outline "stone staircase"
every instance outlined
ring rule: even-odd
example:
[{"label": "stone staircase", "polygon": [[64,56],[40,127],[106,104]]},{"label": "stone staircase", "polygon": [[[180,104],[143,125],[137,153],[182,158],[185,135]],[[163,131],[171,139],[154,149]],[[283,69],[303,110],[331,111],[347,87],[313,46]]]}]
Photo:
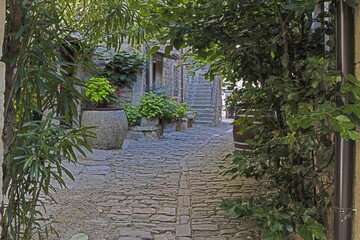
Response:
[{"label": "stone staircase", "polygon": [[200,124],[204,124],[214,126],[220,125],[221,121],[221,79],[217,78],[211,82],[206,80],[204,76],[208,69],[202,69],[195,74],[195,76],[190,79],[187,94],[186,101],[189,107],[196,110],[196,114],[195,123]]}]

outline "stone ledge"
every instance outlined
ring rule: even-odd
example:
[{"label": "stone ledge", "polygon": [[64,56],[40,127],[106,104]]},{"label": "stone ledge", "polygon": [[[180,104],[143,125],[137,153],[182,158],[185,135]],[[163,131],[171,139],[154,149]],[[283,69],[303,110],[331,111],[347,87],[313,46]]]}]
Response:
[{"label": "stone ledge", "polygon": [[143,138],[150,139],[156,139],[160,138],[161,128],[157,126],[135,126],[133,129],[128,132],[128,138],[134,140],[138,140]]}]

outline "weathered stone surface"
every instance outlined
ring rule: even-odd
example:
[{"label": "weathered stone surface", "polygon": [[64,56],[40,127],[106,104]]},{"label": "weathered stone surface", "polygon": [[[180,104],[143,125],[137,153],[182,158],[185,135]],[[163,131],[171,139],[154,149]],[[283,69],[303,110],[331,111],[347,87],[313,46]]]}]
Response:
[{"label": "weathered stone surface", "polygon": [[159,118],[153,118],[147,119],[146,117],[142,117],[140,122],[140,126],[142,127],[147,126],[157,126],[159,123]]},{"label": "weathered stone surface", "polygon": [[176,218],[175,217],[175,216],[164,215],[162,214],[159,214],[151,216],[150,220],[164,222],[174,222]]},{"label": "weathered stone surface", "polygon": [[138,140],[142,139],[140,138],[153,139],[157,139],[161,137],[161,131],[162,131],[160,126],[135,126],[130,133],[131,139]]},{"label": "weathered stone surface", "polygon": [[203,224],[199,225],[194,225],[193,223],[192,228],[193,230],[202,231],[217,231],[218,229],[218,225]]},{"label": "weathered stone surface", "polygon": [[171,216],[175,216],[176,214],[176,208],[164,207],[162,208],[160,208],[157,212],[158,214],[162,214]]},{"label": "weathered stone surface", "polygon": [[191,237],[191,229],[190,224],[186,224],[182,225],[178,225],[176,228],[176,236],[181,237]]},{"label": "weathered stone surface", "polygon": [[[88,159],[78,159],[81,166],[74,176],[79,180],[67,190],[61,190],[54,195],[61,205],[50,204],[48,214],[53,216],[54,221],[58,221],[55,226],[61,236],[60,240],[70,239],[71,235],[80,232],[88,234],[90,239],[123,239],[214,240],[246,239],[256,231],[256,223],[249,219],[238,219],[229,217],[220,207],[222,200],[236,196],[243,196],[255,192],[260,192],[261,183],[243,179],[229,180],[227,176],[220,175],[220,167],[224,165],[223,157],[233,150],[229,124],[218,128],[199,126],[182,133],[176,132],[165,132],[165,139],[141,139],[137,141],[126,139],[127,145],[125,149],[111,151],[97,151]],[[110,169],[106,175],[94,175],[94,173],[104,173]],[[92,168],[93,172],[87,171],[88,167]],[[106,153],[106,158],[100,155]]]},{"label": "weathered stone surface", "polygon": [[88,138],[87,141],[89,142],[90,146],[96,149],[120,149],[126,137],[128,129],[128,124],[126,116],[124,110],[108,110],[101,111],[93,110],[85,110],[82,115],[82,119],[81,123],[83,127],[90,127],[95,126],[96,128],[92,130],[96,137],[94,138]]},{"label": "weathered stone surface", "polygon": [[175,240],[175,236],[171,233],[167,233],[164,235],[155,235],[154,240]]}]

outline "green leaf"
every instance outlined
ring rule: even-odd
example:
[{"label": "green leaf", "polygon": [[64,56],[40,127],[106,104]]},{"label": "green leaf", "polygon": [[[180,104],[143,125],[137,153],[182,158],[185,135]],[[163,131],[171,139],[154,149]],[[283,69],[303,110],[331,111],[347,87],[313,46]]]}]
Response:
[{"label": "green leaf", "polygon": [[347,80],[352,83],[356,85],[360,84],[359,83],[359,82],[354,75],[351,74],[347,74],[346,77]]},{"label": "green leaf", "polygon": [[299,127],[305,129],[309,128],[312,124],[313,122],[311,118],[304,118],[300,120],[299,123]]},{"label": "green leaf", "polygon": [[173,47],[174,45],[175,49],[179,50],[181,47],[183,43],[183,38],[175,38],[173,42]]},{"label": "green leaf", "polygon": [[173,48],[173,45],[167,45],[165,48],[165,55],[168,56],[169,56]]},{"label": "green leaf", "polygon": [[270,55],[271,53],[271,57],[274,61],[275,55],[275,54],[272,50],[271,52]]},{"label": "green leaf", "polygon": [[313,240],[317,239],[321,240],[325,240],[326,234],[325,236],[325,231],[324,226],[319,223],[314,219],[310,217],[307,216],[308,218],[305,223],[306,224],[301,225],[298,229],[299,234],[305,239],[303,240]]},{"label": "green leaf", "polygon": [[299,227],[298,232],[299,233],[301,237],[303,237],[304,240],[313,240],[313,238],[312,234],[308,228],[304,225],[303,225]]},{"label": "green leaf", "polygon": [[340,116],[334,117],[341,123],[347,123],[352,121],[347,117],[348,116],[343,115],[338,115]]},{"label": "green leaf", "polygon": [[350,6],[354,8],[358,7],[360,3],[360,1],[358,0],[346,0],[346,3]]},{"label": "green leaf", "polygon": [[290,10],[294,10],[298,8],[298,4],[292,2],[288,4],[285,6],[285,9]]},{"label": "green leaf", "polygon": [[307,223],[309,224],[309,228],[312,233],[316,238],[321,239],[325,239],[325,231],[323,225],[322,225],[315,220],[311,218]]},{"label": "green leaf", "polygon": [[284,68],[288,68],[287,67],[289,63],[289,55],[286,53],[285,52],[281,60],[281,64],[282,64]]},{"label": "green leaf", "polygon": [[264,231],[263,231],[261,235],[262,239],[267,240],[285,240],[286,238],[284,233],[280,232],[273,232],[270,230],[266,230]]},{"label": "green leaf", "polygon": [[78,233],[78,234],[73,235],[70,240],[88,240],[89,238],[86,234],[82,233]]},{"label": "green leaf", "polygon": [[160,46],[155,46],[148,51],[149,54],[154,54],[156,53],[160,50]]},{"label": "green leaf", "polygon": [[359,138],[359,133],[357,131],[351,130],[346,132],[348,133],[350,139],[354,140],[358,140]]}]

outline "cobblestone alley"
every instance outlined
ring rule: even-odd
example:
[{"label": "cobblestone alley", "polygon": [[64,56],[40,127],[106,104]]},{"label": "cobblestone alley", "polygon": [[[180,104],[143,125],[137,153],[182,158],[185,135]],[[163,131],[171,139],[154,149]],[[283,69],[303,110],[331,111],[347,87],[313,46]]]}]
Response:
[{"label": "cobblestone alley", "polygon": [[224,164],[223,158],[233,150],[231,125],[226,123],[219,127],[196,126],[185,132],[165,132],[165,139],[155,140],[126,140],[123,149],[114,151],[103,151],[97,150],[86,159],[80,159],[78,165],[69,168],[75,173],[76,182],[67,181],[69,189],[59,191],[55,196],[59,204],[51,204],[48,213],[53,219],[61,239],[68,240],[76,233],[83,233],[88,235],[90,240],[212,240],[253,239],[255,226],[254,222],[248,219],[237,219],[229,217],[220,207],[222,200],[226,198],[234,198],[248,194],[259,189],[258,183],[254,181],[238,179],[230,181],[228,176],[219,175]]}]

